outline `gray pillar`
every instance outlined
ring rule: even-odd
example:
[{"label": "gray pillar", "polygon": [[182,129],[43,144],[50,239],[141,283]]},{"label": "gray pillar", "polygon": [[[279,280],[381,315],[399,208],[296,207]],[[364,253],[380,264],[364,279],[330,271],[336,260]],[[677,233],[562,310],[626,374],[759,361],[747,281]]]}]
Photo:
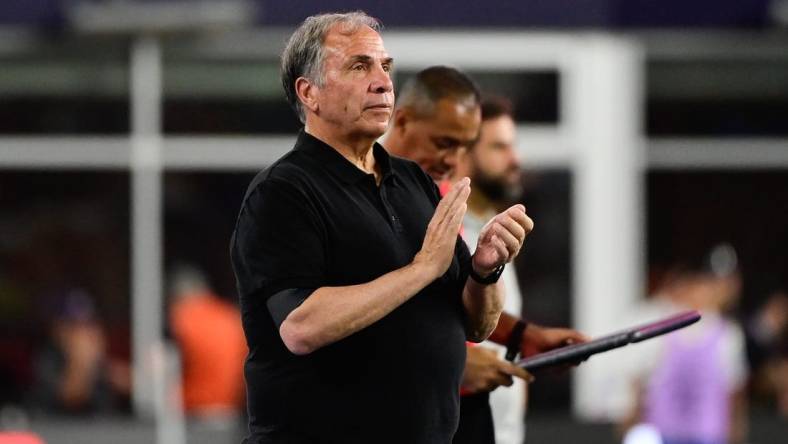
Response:
[{"label": "gray pillar", "polygon": [[162,268],[161,149],[160,111],[161,103],[161,57],[158,42],[152,37],[141,37],[133,43],[131,54],[131,138],[132,142],[131,163],[131,243],[132,261],[131,265],[132,307],[131,323],[132,335],[133,389],[132,398],[135,412],[142,417],[154,417],[153,369],[152,362],[154,350],[162,340]]},{"label": "gray pillar", "polygon": [[[562,85],[567,106],[563,108],[576,151],[574,156],[572,233],[573,239],[573,322],[575,327],[593,336],[608,333],[623,326],[621,316],[641,296],[643,289],[643,170],[645,147],[641,131],[643,106],[642,102],[643,56],[641,49],[630,40],[603,34],[591,34],[583,38],[572,58],[573,68],[562,73],[566,75]],[[587,418],[599,413],[599,401],[604,398],[607,384],[605,368],[609,363],[598,357],[581,365],[575,376],[574,406],[576,413]]]}]

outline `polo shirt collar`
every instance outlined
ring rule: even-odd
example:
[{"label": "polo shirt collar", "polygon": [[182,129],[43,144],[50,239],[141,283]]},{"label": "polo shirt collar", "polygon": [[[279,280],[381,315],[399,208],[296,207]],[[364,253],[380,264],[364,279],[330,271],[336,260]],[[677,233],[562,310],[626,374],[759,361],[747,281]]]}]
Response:
[{"label": "polo shirt collar", "polygon": [[[299,132],[297,140],[294,149],[306,152],[317,157],[324,165],[328,169],[344,182],[349,184],[353,184],[366,179],[371,175],[358,168],[331,146],[308,133],[302,128]],[[388,153],[379,143],[375,142],[373,146],[373,152],[376,162],[380,164],[381,170],[383,177],[381,182],[386,181],[389,176],[397,176],[391,165],[391,159]]]}]

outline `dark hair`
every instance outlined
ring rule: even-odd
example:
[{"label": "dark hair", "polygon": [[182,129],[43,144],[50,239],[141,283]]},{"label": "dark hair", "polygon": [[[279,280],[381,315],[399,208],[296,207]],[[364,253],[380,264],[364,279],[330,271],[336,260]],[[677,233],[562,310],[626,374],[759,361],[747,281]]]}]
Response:
[{"label": "dark hair", "polygon": [[459,102],[463,102],[469,106],[478,106],[481,101],[479,89],[471,78],[457,69],[446,66],[433,66],[419,72],[404,85],[397,99],[397,107],[407,107],[413,110],[417,115],[431,116],[438,101],[445,98],[451,98]]},{"label": "dark hair", "polygon": [[288,101],[298,116],[302,123],[305,123],[305,114],[301,103],[297,96],[295,89],[295,81],[300,77],[305,77],[319,86],[323,86],[323,63],[325,56],[323,45],[325,38],[332,26],[339,23],[345,25],[343,33],[353,34],[360,26],[368,26],[379,33],[381,26],[378,20],[361,11],[345,13],[332,13],[316,15],[306,18],[290,37],[281,57],[281,81]]},{"label": "dark hair", "polygon": [[51,318],[56,320],[71,321],[91,321],[97,318],[96,308],[91,295],[85,289],[77,287],[69,287],[53,293],[49,309]]},{"label": "dark hair", "polygon": [[485,96],[481,102],[481,112],[483,121],[495,119],[502,116],[507,116],[514,118],[514,112],[512,102],[507,98],[500,96],[494,96]]}]

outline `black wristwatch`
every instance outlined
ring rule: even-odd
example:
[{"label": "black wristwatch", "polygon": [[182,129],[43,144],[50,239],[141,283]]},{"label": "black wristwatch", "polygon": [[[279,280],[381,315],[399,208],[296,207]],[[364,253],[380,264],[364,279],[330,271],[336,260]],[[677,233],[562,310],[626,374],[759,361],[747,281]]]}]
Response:
[{"label": "black wristwatch", "polygon": [[518,320],[511,332],[507,342],[507,348],[505,356],[505,359],[509,361],[514,361],[521,349],[523,338],[523,333],[527,326],[527,322],[523,320]]},{"label": "black wristwatch", "polygon": [[503,264],[494,269],[492,273],[485,277],[478,275],[473,268],[473,266],[470,267],[470,276],[478,283],[485,285],[493,284],[497,282],[502,274],[505,264]]}]

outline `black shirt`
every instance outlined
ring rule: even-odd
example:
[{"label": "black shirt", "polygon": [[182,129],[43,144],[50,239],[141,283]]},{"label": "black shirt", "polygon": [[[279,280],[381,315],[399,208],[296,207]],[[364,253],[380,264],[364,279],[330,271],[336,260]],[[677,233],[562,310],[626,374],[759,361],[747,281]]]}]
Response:
[{"label": "black shirt", "polygon": [[457,426],[460,383],[465,361],[465,318],[461,296],[470,265],[470,253],[458,235],[454,258],[447,272],[384,318],[349,337],[300,357],[288,352],[277,329],[288,313],[315,289],[325,286],[343,286],[366,283],[410,263],[421,247],[425,231],[440,197],[434,183],[414,162],[390,156],[378,143],[372,150],[383,174],[379,187],[372,175],[361,171],[330,146],[302,131],[294,148],[251,182],[242,205],[230,248],[239,290],[243,324],[249,348],[245,369],[250,426],[250,443],[450,443]]}]

